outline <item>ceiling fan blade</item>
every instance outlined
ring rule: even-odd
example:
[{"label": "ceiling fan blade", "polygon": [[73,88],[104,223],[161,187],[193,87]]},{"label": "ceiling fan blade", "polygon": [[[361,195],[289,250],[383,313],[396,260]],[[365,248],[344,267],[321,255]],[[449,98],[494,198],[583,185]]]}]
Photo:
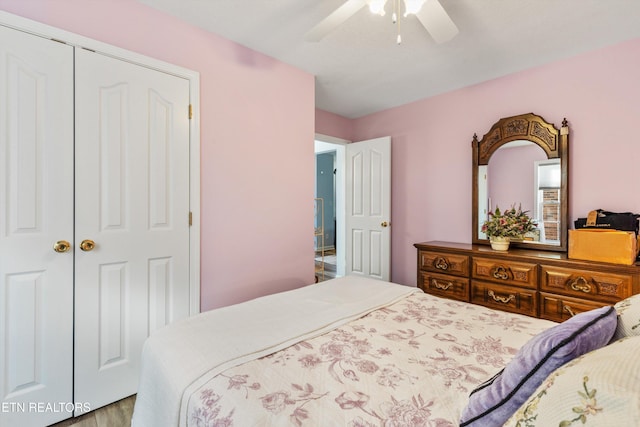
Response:
[{"label": "ceiling fan blade", "polygon": [[367,0],[347,0],[345,3],[321,21],[314,27],[305,34],[305,40],[315,42],[319,41],[327,35],[338,26],[344,22],[365,6]]},{"label": "ceiling fan blade", "polygon": [[450,40],[457,35],[459,31],[458,29],[438,0],[427,0],[420,10],[416,15],[419,20],[437,43],[443,43]]}]

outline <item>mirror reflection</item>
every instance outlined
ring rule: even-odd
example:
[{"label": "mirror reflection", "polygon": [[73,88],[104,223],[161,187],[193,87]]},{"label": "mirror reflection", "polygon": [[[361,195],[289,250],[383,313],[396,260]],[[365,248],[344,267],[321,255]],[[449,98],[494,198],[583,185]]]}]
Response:
[{"label": "mirror reflection", "polygon": [[559,245],[560,225],[560,206],[561,168],[559,159],[548,159],[545,151],[535,143],[523,140],[516,140],[503,145],[492,154],[488,165],[479,165],[478,194],[478,234],[481,239],[488,238],[481,230],[483,222],[488,219],[488,212],[498,207],[503,211],[514,205],[527,212],[538,225],[537,230],[524,236],[525,241],[533,243]]}]

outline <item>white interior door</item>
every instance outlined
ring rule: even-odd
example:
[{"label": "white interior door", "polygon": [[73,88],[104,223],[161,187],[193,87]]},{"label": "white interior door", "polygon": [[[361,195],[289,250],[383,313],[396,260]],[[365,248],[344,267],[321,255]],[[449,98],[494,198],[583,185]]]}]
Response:
[{"label": "white interior door", "polygon": [[[0,26],[0,388],[1,395],[0,426],[41,426],[51,424],[71,416],[74,405],[59,404],[72,402],[73,312],[73,248],[61,253],[53,251],[56,241],[73,242],[73,47]],[[47,411],[42,405],[47,402],[57,402],[56,407]]]},{"label": "white interior door", "polygon": [[[76,231],[76,259],[75,390],[76,401],[87,402],[94,409],[136,392],[139,373],[139,360],[143,342],[154,329],[189,315],[189,80],[78,48],[76,58]],[[85,252],[79,248],[84,240],[93,240],[96,247]]]},{"label": "white interior door", "polygon": [[391,207],[391,141],[390,136],[376,139],[348,144],[346,150],[346,246],[347,274],[355,274],[390,281]]}]

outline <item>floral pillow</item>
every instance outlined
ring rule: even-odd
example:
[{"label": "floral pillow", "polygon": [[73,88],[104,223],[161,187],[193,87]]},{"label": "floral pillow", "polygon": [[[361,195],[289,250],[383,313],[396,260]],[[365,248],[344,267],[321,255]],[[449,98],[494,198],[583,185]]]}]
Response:
[{"label": "floral pillow", "polygon": [[473,426],[481,427],[502,425],[529,397],[551,372],[577,357],[606,345],[614,334],[617,323],[616,312],[612,306],[608,306],[581,313],[564,322],[554,326],[537,335],[524,345],[502,371],[489,380],[477,387],[470,395],[468,404],[462,412],[460,427]]},{"label": "floral pillow", "polygon": [[635,425],[640,419],[640,346],[640,337],[636,336],[622,339],[614,343],[585,355],[570,362],[552,373],[503,426],[507,427],[561,426],[612,427]]},{"label": "floral pillow", "polygon": [[640,294],[636,294],[619,302],[615,306],[616,311],[618,314],[618,323],[616,331],[612,340],[617,340],[624,337],[640,335]]}]

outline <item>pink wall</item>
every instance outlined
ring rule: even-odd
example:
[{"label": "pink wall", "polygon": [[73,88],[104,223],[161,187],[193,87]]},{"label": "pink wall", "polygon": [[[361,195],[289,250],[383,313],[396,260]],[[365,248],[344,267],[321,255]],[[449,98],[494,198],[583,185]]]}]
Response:
[{"label": "pink wall", "polygon": [[559,126],[563,118],[567,118],[570,128],[570,216],[574,219],[595,208],[640,212],[640,197],[638,168],[640,164],[640,147],[637,124],[640,119],[640,38],[620,44],[441,95],[354,120],[354,140],[361,140],[387,135],[392,135],[392,280],[404,284],[416,284],[416,253],[412,243],[430,240],[471,242],[471,142],[474,132],[481,138],[499,118],[533,111]]},{"label": "pink wall", "polygon": [[0,9],[101,41],[200,72],[201,94],[201,277],[202,309],[206,310],[274,292],[290,289],[313,282],[313,202],[314,79],[312,75],[187,24],[132,0],[97,1],[93,0],[0,0]]},{"label": "pink wall", "polygon": [[324,110],[316,109],[315,112],[315,125],[316,133],[335,137],[350,141],[354,140],[353,136],[354,128],[354,121]]},{"label": "pink wall", "polygon": [[498,207],[503,211],[515,205],[516,209],[521,206],[524,211],[528,211],[535,219],[534,204],[534,161],[547,159],[546,154],[541,148],[535,145],[510,148],[502,147],[492,154],[488,167],[488,195],[491,200],[491,209]]}]

